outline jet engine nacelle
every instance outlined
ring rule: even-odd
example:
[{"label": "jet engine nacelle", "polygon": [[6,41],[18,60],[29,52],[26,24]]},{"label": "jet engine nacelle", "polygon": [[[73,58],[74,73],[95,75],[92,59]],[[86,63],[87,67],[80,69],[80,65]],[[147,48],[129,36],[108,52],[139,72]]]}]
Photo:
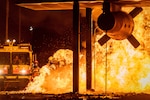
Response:
[{"label": "jet engine nacelle", "polygon": [[104,0],[103,7],[103,12],[98,18],[97,25],[98,23],[99,28],[107,32],[106,33],[106,34],[99,39],[98,41],[100,45],[104,45],[110,38],[118,40],[128,39],[128,40],[136,49],[140,44],[132,34],[133,29],[134,27],[134,23],[133,18],[137,15],[142,11],[142,8],[140,7],[136,7],[128,14],[120,10],[120,7],[113,6],[119,9],[116,11],[112,11],[111,13],[110,8],[110,4],[109,2]]},{"label": "jet engine nacelle", "polygon": [[[132,17],[130,17],[132,16],[122,11],[118,11],[116,12],[112,12],[106,15],[102,14],[99,16],[98,21],[98,25],[100,28],[101,29],[105,31],[107,31],[107,33],[106,33],[109,37],[113,39],[120,40],[126,39],[129,35],[131,35],[132,32],[134,27],[134,22]],[[108,18],[109,16],[109,20]],[[109,30],[108,28],[109,26]]]}]

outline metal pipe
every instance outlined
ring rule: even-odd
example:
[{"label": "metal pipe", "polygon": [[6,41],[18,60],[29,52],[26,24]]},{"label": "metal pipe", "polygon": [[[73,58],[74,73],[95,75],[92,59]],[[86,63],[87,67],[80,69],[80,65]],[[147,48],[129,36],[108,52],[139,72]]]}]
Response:
[{"label": "metal pipe", "polygon": [[9,21],[8,23],[9,15],[9,0],[6,0],[6,30],[5,39],[6,39],[5,42],[8,38],[8,27]]}]

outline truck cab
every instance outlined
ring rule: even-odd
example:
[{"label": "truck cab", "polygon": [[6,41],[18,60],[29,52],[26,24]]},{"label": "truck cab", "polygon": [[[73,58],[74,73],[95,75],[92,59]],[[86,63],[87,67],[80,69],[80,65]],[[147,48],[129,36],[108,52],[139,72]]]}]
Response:
[{"label": "truck cab", "polygon": [[15,90],[20,90],[24,89],[30,80],[30,79],[32,72],[32,48],[30,44],[19,44],[15,45],[13,44],[10,44],[6,45],[1,45],[0,48],[0,90],[4,91]]}]

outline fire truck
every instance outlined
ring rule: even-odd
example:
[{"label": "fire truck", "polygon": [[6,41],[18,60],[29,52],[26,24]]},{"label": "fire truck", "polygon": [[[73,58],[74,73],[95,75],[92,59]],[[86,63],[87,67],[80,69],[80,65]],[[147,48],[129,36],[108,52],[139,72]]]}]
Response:
[{"label": "fire truck", "polygon": [[24,89],[30,80],[30,79],[32,72],[32,63],[33,61],[32,48],[30,44],[19,44],[15,45],[12,43],[10,43],[6,45],[0,45],[0,91],[19,90],[20,90]]}]

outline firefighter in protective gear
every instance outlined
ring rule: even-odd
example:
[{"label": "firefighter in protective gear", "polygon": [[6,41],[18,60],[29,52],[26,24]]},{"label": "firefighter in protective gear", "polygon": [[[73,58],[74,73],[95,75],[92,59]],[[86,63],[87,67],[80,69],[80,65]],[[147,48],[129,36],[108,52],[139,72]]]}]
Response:
[{"label": "firefighter in protective gear", "polygon": [[38,64],[38,61],[34,61],[33,66],[32,79],[31,80],[35,77],[39,75],[40,73],[39,72],[40,68]]}]

